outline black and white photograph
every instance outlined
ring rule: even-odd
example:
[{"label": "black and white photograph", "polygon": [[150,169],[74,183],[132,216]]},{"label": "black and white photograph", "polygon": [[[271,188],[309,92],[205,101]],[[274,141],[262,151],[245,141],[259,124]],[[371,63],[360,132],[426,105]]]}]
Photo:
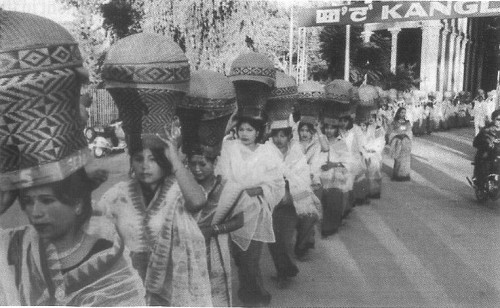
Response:
[{"label": "black and white photograph", "polygon": [[500,1],[173,0],[0,0],[0,306],[202,307],[500,307]]}]

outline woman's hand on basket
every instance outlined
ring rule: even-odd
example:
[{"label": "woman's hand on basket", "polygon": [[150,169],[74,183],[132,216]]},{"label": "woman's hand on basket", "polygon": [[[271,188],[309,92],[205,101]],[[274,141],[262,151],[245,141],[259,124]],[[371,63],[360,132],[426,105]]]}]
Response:
[{"label": "woman's hand on basket", "polygon": [[164,135],[156,134],[157,137],[165,143],[165,155],[170,162],[173,163],[179,159],[178,146],[179,141],[181,137],[180,128],[174,123],[169,129],[167,125],[164,128]]}]

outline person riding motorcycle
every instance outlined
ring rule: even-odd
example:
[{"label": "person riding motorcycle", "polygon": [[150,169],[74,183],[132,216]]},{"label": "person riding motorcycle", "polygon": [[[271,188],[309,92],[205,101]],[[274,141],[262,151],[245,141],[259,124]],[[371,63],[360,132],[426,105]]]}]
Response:
[{"label": "person riding motorcycle", "polygon": [[477,150],[474,162],[474,171],[473,184],[477,187],[481,187],[484,185],[485,181],[489,174],[499,174],[499,165],[495,160],[498,154],[500,156],[500,109],[496,109],[491,116],[492,123],[481,129],[479,133],[474,139],[473,145]]}]

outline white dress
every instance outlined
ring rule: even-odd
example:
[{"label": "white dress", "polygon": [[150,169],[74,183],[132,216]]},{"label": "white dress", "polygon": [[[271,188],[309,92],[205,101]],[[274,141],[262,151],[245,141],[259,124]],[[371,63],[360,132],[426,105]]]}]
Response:
[{"label": "white dress", "polygon": [[[259,144],[256,149],[252,151],[239,140],[224,140],[220,156],[216,168],[215,173],[222,176],[227,182],[226,186],[221,194],[219,205],[223,208],[230,208],[236,199],[237,201],[232,213],[233,215],[244,211],[244,226],[236,231],[231,232],[231,238],[242,250],[246,251],[252,240],[264,242],[274,242],[275,238],[272,226],[272,212],[274,208],[281,200],[285,193],[285,184],[281,166],[282,160],[270,146]],[[263,191],[263,196],[256,196],[250,197],[244,189],[261,187]]]}]

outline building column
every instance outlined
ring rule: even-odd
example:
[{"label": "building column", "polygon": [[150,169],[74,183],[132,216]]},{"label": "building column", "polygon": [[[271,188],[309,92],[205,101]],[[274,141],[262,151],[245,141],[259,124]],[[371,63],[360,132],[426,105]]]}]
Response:
[{"label": "building column", "polygon": [[463,39],[462,35],[458,34],[457,34],[455,38],[455,46],[454,65],[453,84],[453,88],[454,92],[457,92],[461,90],[460,80],[460,76],[459,76],[461,68],[460,57],[461,57],[461,53],[462,39]]},{"label": "building column", "polygon": [[366,30],[365,28],[365,30],[361,32],[361,34],[363,37],[364,44],[365,43],[369,43],[370,41],[370,39],[374,32],[370,30]]},{"label": "building column", "polygon": [[465,78],[465,59],[467,43],[468,39],[465,36],[465,32],[461,38],[460,45],[459,66],[459,71],[457,80],[459,88],[459,92],[465,90],[464,84]]},{"label": "building column", "polygon": [[441,48],[440,62],[439,77],[440,75],[439,82],[439,91],[443,93],[445,92],[446,76],[447,78],[446,69],[446,52],[447,46],[448,36],[450,32],[447,28],[443,28],[441,32],[441,44],[440,48]]},{"label": "building column", "polygon": [[448,67],[448,71],[447,90],[452,91],[453,91],[453,79],[454,65],[455,45],[457,35],[454,31],[454,29],[451,30],[449,37],[449,50]]},{"label": "building column", "polygon": [[401,29],[402,28],[389,28],[388,30],[390,31],[391,35],[391,55],[390,66],[390,70],[392,73],[396,73],[397,61],[397,52],[398,34],[400,33]]},{"label": "building column", "polygon": [[428,21],[422,27],[422,44],[421,53],[420,90],[428,92],[436,91],[437,87],[438,60],[439,58],[439,48],[435,48],[439,45],[439,41],[441,25],[440,21]]}]

